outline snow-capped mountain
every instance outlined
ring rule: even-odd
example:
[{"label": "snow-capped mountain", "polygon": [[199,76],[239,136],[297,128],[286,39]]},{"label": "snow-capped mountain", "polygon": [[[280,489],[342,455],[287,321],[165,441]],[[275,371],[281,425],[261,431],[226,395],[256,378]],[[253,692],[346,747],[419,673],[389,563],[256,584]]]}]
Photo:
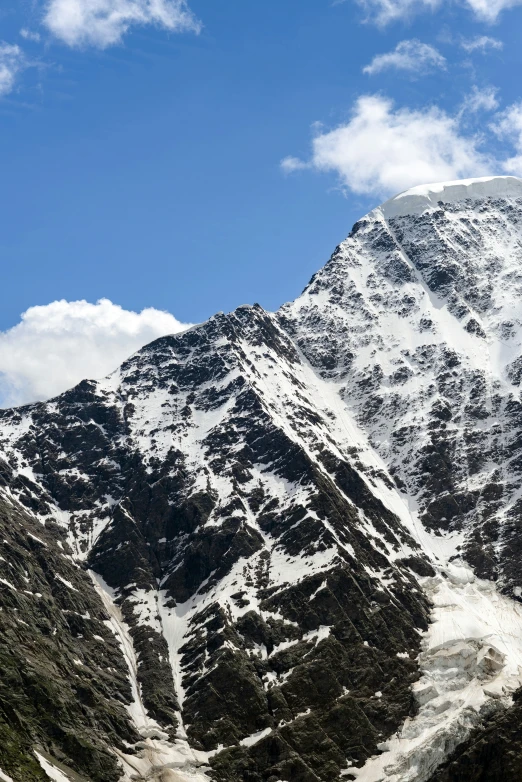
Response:
[{"label": "snow-capped mountain", "polygon": [[501,751],[518,716],[516,693],[522,682],[521,461],[522,292],[522,181],[509,176],[414,189],[393,199],[363,218],[297,300],[272,314],[250,305],[144,347],[104,381],[86,381],[52,401],[0,412],[1,481],[0,519],[6,530],[0,562],[0,650],[10,675],[0,685],[0,776],[18,782],[45,779],[97,782],[127,781],[308,782],[339,780],[419,782],[440,779],[521,779],[520,752]]}]

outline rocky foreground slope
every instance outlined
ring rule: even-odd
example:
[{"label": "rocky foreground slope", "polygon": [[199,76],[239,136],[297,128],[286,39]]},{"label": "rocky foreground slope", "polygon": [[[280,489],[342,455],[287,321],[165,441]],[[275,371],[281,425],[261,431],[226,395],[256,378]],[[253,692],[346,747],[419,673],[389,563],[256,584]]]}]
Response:
[{"label": "rocky foreground slope", "polygon": [[416,189],[397,197],[362,219],[297,300],[271,315],[256,304],[147,345],[104,381],[88,381],[48,402],[0,412],[0,661],[0,779],[111,782],[122,780],[260,782],[493,780],[522,778],[518,690],[522,683],[521,471],[522,467],[522,182],[510,176]]}]

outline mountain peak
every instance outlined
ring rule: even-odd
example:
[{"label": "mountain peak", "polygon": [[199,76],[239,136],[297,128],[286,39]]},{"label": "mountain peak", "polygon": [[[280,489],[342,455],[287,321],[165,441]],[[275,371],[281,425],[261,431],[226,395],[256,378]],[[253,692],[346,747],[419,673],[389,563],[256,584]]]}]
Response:
[{"label": "mountain peak", "polygon": [[180,782],[317,782],[329,780],[432,782],[453,779],[498,779],[497,756],[512,764],[502,779],[521,782],[522,662],[522,436],[522,179],[494,177],[413,188],[361,219],[297,300],[273,314],[248,304],[141,348],[106,380],[84,382],[48,402],[0,412],[0,662],[0,737],[0,778],[32,782],[43,778],[25,771],[44,751],[51,769],[62,767],[81,782],[164,782],[175,777]]},{"label": "mountain peak", "polygon": [[454,203],[467,200],[479,200],[490,197],[497,198],[522,198],[522,179],[512,176],[491,176],[486,177],[461,180],[416,186],[397,195],[387,201],[379,207],[385,218],[391,218],[409,215],[419,214],[430,208],[436,207],[439,202],[448,203]]}]

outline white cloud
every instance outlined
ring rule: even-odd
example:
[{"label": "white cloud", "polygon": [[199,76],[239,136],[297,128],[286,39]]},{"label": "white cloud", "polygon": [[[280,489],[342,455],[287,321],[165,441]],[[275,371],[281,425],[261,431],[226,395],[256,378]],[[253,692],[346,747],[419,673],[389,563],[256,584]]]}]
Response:
[{"label": "white cloud", "polygon": [[501,13],[503,11],[522,5],[522,0],[466,0],[466,4],[472,9],[478,18],[491,23],[495,22]]},{"label": "white cloud", "polygon": [[155,338],[188,328],[169,313],[150,308],[138,313],[126,310],[103,298],[94,305],[85,301],[56,301],[48,305],[31,307],[21,316],[21,322],[7,331],[0,333],[0,405],[5,406],[50,398],[86,378],[97,379],[109,373],[131,354]]},{"label": "white cloud", "polygon": [[27,62],[24,54],[22,50],[18,45],[14,45],[3,42],[0,42],[0,96],[8,95],[14,89],[17,76],[23,69],[27,67]]},{"label": "white cloud", "polygon": [[475,114],[481,111],[492,111],[498,108],[499,104],[497,97],[498,90],[493,87],[479,88],[474,86],[471,93],[466,97],[463,103],[462,110],[464,112]]},{"label": "white cloud", "polygon": [[446,60],[435,47],[415,39],[399,42],[394,51],[375,56],[371,63],[363,68],[363,72],[372,75],[391,68],[410,71],[417,73],[423,73],[436,68],[445,68]]},{"label": "white cloud", "polygon": [[459,116],[454,117],[435,107],[416,110],[394,107],[393,102],[379,95],[369,95],[358,98],[349,121],[330,131],[320,131],[313,137],[311,160],[304,162],[294,158],[286,158],[281,165],[287,173],[304,167],[324,172],[336,172],[343,186],[357,193],[388,195],[422,183],[445,181],[491,173],[490,163],[480,149],[480,138],[463,130]]},{"label": "white cloud", "polygon": [[495,38],[484,35],[485,36],[480,36],[470,39],[465,39],[461,41],[462,48],[469,53],[477,51],[484,53],[489,49],[494,49],[499,50],[503,48],[503,42]]},{"label": "white cloud", "polygon": [[[450,5],[451,0],[356,0],[366,11],[366,17],[368,21],[373,21],[379,25],[384,26],[394,21],[407,19],[420,12],[430,10],[435,10],[444,4]],[[522,4],[522,0],[460,0],[461,4],[472,10],[476,17],[483,21],[491,23],[495,22],[503,11]]]},{"label": "white cloud", "polygon": [[392,22],[408,18],[421,11],[430,10],[434,10],[440,6],[442,0],[356,0],[366,12],[366,20],[373,21],[379,25],[384,26]]},{"label": "white cloud", "polygon": [[285,173],[291,173],[295,171],[309,168],[311,166],[309,164],[303,161],[298,158],[292,156],[288,156],[281,161],[281,167]]},{"label": "white cloud", "polygon": [[506,140],[514,147],[516,154],[506,159],[503,163],[503,168],[506,173],[522,176],[522,102],[518,102],[509,107],[504,111],[496,115],[494,124],[492,123],[491,128],[496,135],[502,140]]},{"label": "white cloud", "polygon": [[152,24],[174,32],[189,31],[199,32],[201,26],[187,6],[185,0],[48,0],[44,23],[54,35],[68,45],[73,47],[90,45],[101,48],[120,43],[124,35],[131,26]]},{"label": "white cloud", "polygon": [[20,33],[21,37],[27,40],[34,42],[39,42],[41,39],[40,33],[29,30],[26,28],[21,28]]}]

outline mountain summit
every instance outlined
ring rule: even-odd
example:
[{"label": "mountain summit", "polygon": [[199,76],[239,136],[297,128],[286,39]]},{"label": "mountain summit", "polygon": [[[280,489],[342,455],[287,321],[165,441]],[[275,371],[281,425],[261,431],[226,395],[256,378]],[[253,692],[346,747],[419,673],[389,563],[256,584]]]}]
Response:
[{"label": "mountain summit", "polygon": [[447,782],[522,778],[519,690],[522,684],[521,384],[522,373],[522,181],[508,176],[413,188],[362,218],[297,300],[273,314],[250,305],[146,346],[104,381],[86,381],[51,401],[0,412],[1,635],[0,774],[17,782],[64,778],[76,782],[154,781],[159,782],[312,782],[351,779],[360,782]]}]

